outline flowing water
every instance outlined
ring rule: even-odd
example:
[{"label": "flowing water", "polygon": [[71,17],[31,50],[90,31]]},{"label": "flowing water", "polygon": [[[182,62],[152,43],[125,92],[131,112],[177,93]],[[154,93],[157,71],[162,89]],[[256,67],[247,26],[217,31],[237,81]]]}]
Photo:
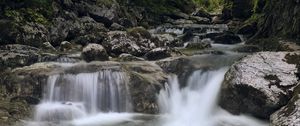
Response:
[{"label": "flowing water", "polygon": [[188,81],[188,86],[182,89],[179,88],[179,84],[178,80],[176,76],[171,77],[169,80],[169,86],[166,87],[166,90],[162,90],[159,95],[158,99],[160,104],[161,112],[166,114],[167,118],[162,121],[161,125],[164,126],[267,126],[266,123],[244,115],[240,116],[235,116],[228,113],[217,106],[218,94],[227,68],[222,68],[217,70],[199,70],[194,72],[191,76]]},{"label": "flowing water", "polygon": [[[222,55],[208,54],[197,55],[192,57],[192,61],[201,66],[201,64],[207,64],[211,67],[209,68],[195,70],[188,78],[184,88],[179,83],[177,75],[170,75],[169,80],[165,88],[160,91],[157,95],[157,99],[161,113],[157,115],[150,115],[139,113],[132,113],[132,109],[129,89],[127,85],[130,83],[128,77],[125,73],[117,71],[107,70],[91,73],[67,74],[60,74],[49,76],[46,88],[45,89],[42,102],[36,106],[36,110],[32,121],[25,121],[26,126],[266,126],[269,124],[245,115],[234,116],[217,106],[217,102],[220,89],[225,73],[230,65],[244,54],[235,53],[229,50],[239,45],[232,45],[212,44],[214,50],[226,52]],[[226,25],[191,25],[190,28],[194,29],[193,32],[201,33],[208,33],[212,32],[216,33],[225,31],[228,29]],[[183,34],[185,25],[178,28],[161,28],[156,31],[176,33],[177,35]],[[69,67],[73,64],[66,65],[60,64],[65,67]],[[193,40],[199,42],[199,38]]]}]

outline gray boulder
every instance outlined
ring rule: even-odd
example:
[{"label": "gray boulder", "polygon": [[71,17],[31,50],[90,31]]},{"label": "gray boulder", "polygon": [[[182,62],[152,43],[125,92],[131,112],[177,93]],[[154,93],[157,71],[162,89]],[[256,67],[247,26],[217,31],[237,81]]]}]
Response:
[{"label": "gray boulder", "polygon": [[300,90],[300,86],[298,86],[295,92],[294,96],[289,102],[286,106],[283,107],[279,110],[272,114],[270,119],[271,121],[271,126],[299,126],[300,124]]},{"label": "gray boulder", "polygon": [[220,102],[221,106],[230,112],[236,114],[242,113],[246,113],[251,114],[257,117],[268,119],[271,114],[283,106],[287,104],[289,98],[291,98],[291,94],[298,83],[298,74],[297,63],[292,60],[298,60],[294,58],[300,53],[276,52],[263,52],[252,55],[248,56],[244,58],[240,61],[234,64],[226,74],[225,79],[222,85],[221,92],[221,97]]},{"label": "gray boulder", "polygon": [[87,62],[94,61],[102,61],[109,60],[109,57],[105,49],[102,45],[96,44],[91,44],[87,45],[87,46],[83,48],[82,53],[82,55],[83,59],[87,61]]}]

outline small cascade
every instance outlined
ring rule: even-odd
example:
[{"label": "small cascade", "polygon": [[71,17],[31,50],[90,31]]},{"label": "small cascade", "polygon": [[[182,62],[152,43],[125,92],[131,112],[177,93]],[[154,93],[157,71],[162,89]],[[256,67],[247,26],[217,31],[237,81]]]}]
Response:
[{"label": "small cascade", "polygon": [[108,70],[104,70],[99,72],[93,73],[67,74],[53,75],[48,78],[48,82],[47,86],[45,90],[44,98],[41,104],[36,107],[35,121],[49,121],[53,122],[63,120],[69,120],[76,119],[100,113],[109,112],[130,112],[131,110],[130,98],[128,89],[127,85],[128,81],[124,73]]},{"label": "small cascade", "polygon": [[227,69],[222,67],[221,69],[212,71],[208,71],[200,70],[194,72],[189,78],[187,87],[180,89],[177,77],[175,75],[169,79],[169,86],[166,87],[164,91],[162,89],[158,97],[158,100],[162,114],[166,114],[166,119],[162,120],[162,126],[267,126],[266,124],[250,117],[246,116],[236,116],[232,115],[225,111],[221,109],[217,106],[218,95],[220,90],[221,84],[224,78],[224,75]]}]

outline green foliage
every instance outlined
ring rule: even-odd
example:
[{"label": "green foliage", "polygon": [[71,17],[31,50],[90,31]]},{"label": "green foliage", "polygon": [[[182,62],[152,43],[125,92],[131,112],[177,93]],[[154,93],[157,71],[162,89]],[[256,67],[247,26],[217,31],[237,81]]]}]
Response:
[{"label": "green foliage", "polygon": [[28,21],[29,22],[33,22],[43,24],[48,24],[48,20],[40,13],[39,13],[34,10],[30,8],[21,8],[23,9],[15,10],[6,10],[4,14],[7,17],[13,20],[14,22],[19,23],[23,23]]},{"label": "green foliage", "polygon": [[193,0],[196,5],[201,8],[205,8],[204,9],[210,12],[220,12],[222,9],[224,5],[224,0]]},{"label": "green foliage", "polygon": [[52,0],[1,0],[0,3],[0,5],[5,5],[4,11],[3,15],[7,18],[11,19],[16,24],[21,24],[25,22],[31,22],[43,24],[48,24],[50,19],[51,19],[53,14],[52,6]]},{"label": "green foliage", "polygon": [[258,24],[262,23],[261,20],[264,15],[265,14],[261,14],[255,13],[253,14],[252,14],[250,18],[245,21],[244,24],[249,24],[258,23]]},{"label": "green foliage", "polygon": [[253,11],[255,14],[258,7],[258,4],[260,0],[252,0],[253,4]]}]

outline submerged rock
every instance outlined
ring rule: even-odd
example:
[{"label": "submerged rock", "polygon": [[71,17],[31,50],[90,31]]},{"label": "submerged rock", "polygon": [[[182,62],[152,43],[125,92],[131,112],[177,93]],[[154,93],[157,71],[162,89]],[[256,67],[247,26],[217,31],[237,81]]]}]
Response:
[{"label": "submerged rock", "polygon": [[288,100],[289,100],[294,89],[298,83],[298,70],[296,66],[297,62],[292,62],[293,60],[289,56],[296,56],[300,53],[276,52],[262,52],[251,55],[244,58],[240,61],[234,64],[226,74],[225,79],[222,85],[221,92],[221,97],[220,102],[221,106],[230,112],[235,114],[244,113],[248,113],[261,118],[268,119],[270,115],[281,107],[287,104]]},{"label": "submerged rock", "polygon": [[109,60],[109,57],[105,49],[102,45],[96,44],[91,44],[87,45],[84,49],[83,47],[82,54],[83,59],[89,62],[92,61],[102,61]]}]

